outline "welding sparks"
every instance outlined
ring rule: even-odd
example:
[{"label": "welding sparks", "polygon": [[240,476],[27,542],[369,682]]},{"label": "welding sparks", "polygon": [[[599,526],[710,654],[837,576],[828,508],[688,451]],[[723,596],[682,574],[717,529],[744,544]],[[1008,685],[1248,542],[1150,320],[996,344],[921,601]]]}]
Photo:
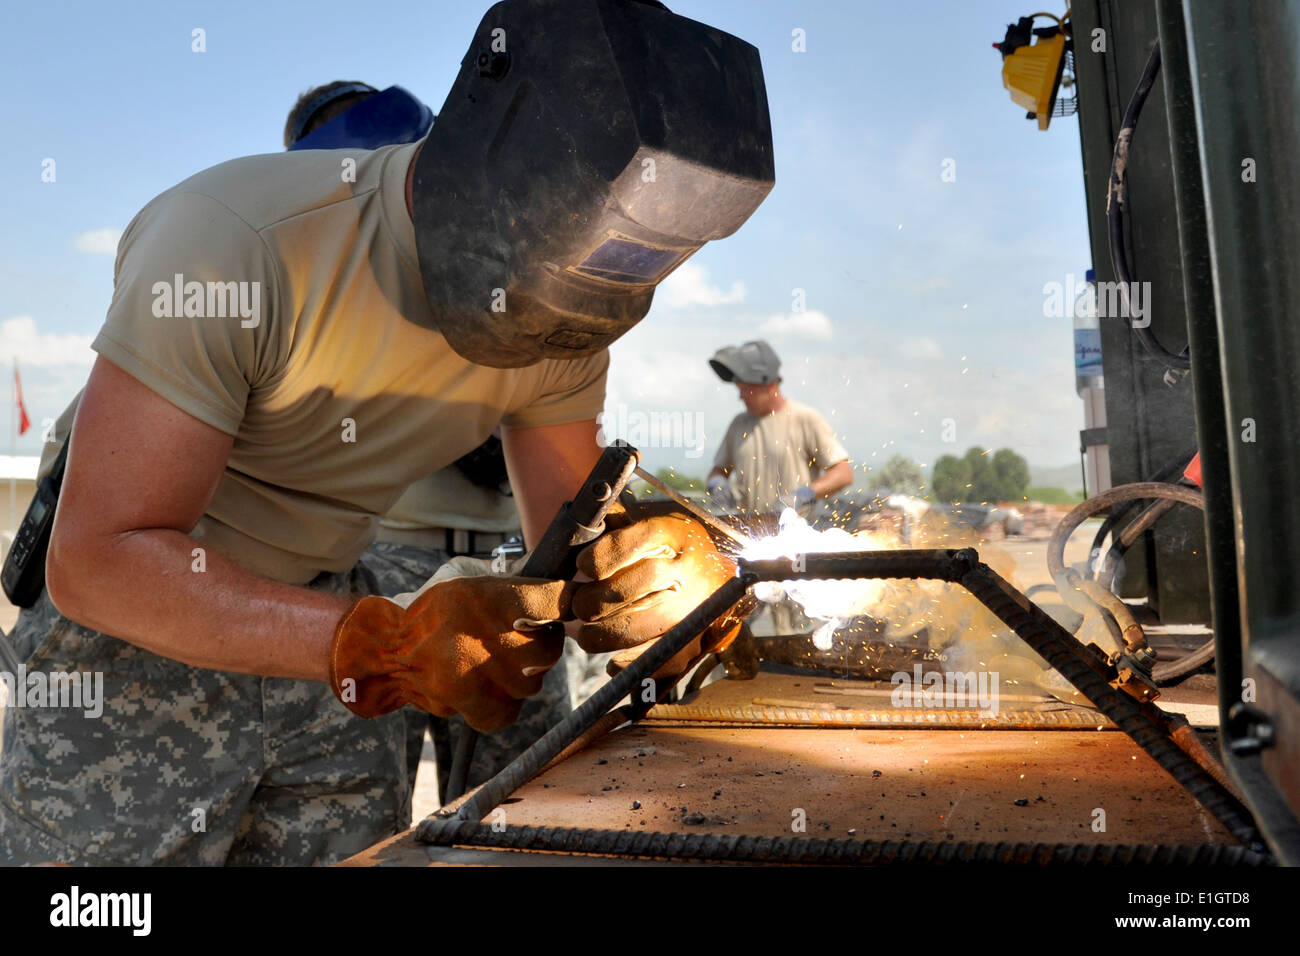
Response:
[{"label": "welding sparks", "polygon": [[[777,604],[787,596],[800,605],[806,615],[820,623],[812,637],[814,647],[823,651],[831,649],[835,632],[849,618],[865,613],[879,602],[884,592],[885,583],[877,579],[835,581],[809,580],[758,583],[752,591],[764,603]],[[850,533],[837,527],[821,531],[812,528],[794,509],[786,508],[778,520],[778,534],[754,541],[742,551],[742,556],[751,560],[768,559],[785,557],[795,559],[800,555],[815,553],[880,550],[888,546],[884,540],[866,532]]]},{"label": "welding sparks", "polygon": [[[850,579],[846,580],[793,580],[755,583],[751,593],[765,604],[776,605],[790,597],[813,623],[811,641],[817,652],[834,651],[836,639],[851,647],[863,632],[860,621],[869,620],[865,639],[895,648],[918,643],[936,654],[945,672],[996,671],[999,680],[1009,685],[1021,685],[1066,701],[1078,700],[1078,693],[973,596],[957,585],[937,580]],[[975,540],[970,529],[959,527],[928,509],[911,509],[906,498],[901,496],[886,500],[891,509],[903,513],[905,530],[815,530],[792,509],[786,509],[779,518],[777,533],[755,538],[739,549],[739,555],[750,560],[790,559],[798,567],[801,556],[827,552],[891,551],[902,547],[960,547],[981,544],[981,557],[1010,581],[1017,575],[1009,556],[993,545]]]}]

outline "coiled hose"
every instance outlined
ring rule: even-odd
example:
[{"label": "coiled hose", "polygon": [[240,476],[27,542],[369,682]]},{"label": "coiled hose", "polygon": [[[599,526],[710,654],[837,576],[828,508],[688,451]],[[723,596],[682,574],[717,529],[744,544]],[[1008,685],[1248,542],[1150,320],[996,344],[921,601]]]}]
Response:
[{"label": "coiled hose", "polygon": [[[1112,509],[1103,522],[1093,540],[1089,553],[1093,555],[1098,553],[1102,544],[1115,529],[1139,510],[1138,501],[1128,501]],[[1143,480],[1149,482],[1168,482],[1183,473],[1198,450],[1197,444],[1193,442]]]},{"label": "coiled hose", "polygon": [[[1078,609],[1080,594],[1106,611],[1122,634],[1124,645],[1134,648],[1146,645],[1145,636],[1127,608],[1113,593],[1112,588],[1119,566],[1119,559],[1138,537],[1176,503],[1186,503],[1204,509],[1203,496],[1199,490],[1166,482],[1137,482],[1119,486],[1100,493],[1080,504],[1061,520],[1048,544],[1047,557],[1049,571],[1067,605]],[[1125,503],[1153,500],[1120,534],[1101,565],[1094,580],[1085,579],[1065,566],[1064,551],[1068,539],[1084,520],[1100,512]],[[1156,664],[1152,677],[1158,684],[1173,681],[1198,668],[1213,658],[1214,643],[1212,638],[1203,646],[1176,661]]]}]

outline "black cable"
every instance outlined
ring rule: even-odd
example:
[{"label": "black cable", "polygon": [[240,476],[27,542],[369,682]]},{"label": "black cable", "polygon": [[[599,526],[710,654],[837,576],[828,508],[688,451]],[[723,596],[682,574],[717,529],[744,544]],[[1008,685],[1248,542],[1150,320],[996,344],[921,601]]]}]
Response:
[{"label": "black cable", "polygon": [[[1102,544],[1118,525],[1139,509],[1139,500],[1133,500],[1118,506],[1106,517],[1100,529],[1094,537],[1088,553],[1091,561],[1098,553]],[[1148,482],[1167,482],[1176,474],[1182,473],[1195,455],[1198,449],[1197,444],[1194,442],[1144,480]],[[1093,564],[1094,578],[1100,566],[1100,562]]]},{"label": "black cable", "polygon": [[1108,184],[1106,211],[1111,261],[1127,313],[1129,326],[1150,356],[1164,363],[1169,369],[1190,370],[1190,359],[1186,352],[1180,354],[1172,352],[1157,340],[1147,324],[1142,326],[1135,325],[1130,295],[1131,278],[1124,245],[1123,216],[1122,208],[1125,201],[1125,185],[1131,144],[1142,109],[1158,74],[1161,61],[1160,45],[1158,40],[1152,50],[1135,91],[1129,103],[1115,144]]},{"label": "black cable", "polygon": [[1046,555],[1049,573],[1053,581],[1059,581],[1066,568],[1064,557],[1065,546],[1073,532],[1087,519],[1100,512],[1130,500],[1170,499],[1197,505],[1203,500],[1199,490],[1165,482],[1135,482],[1117,486],[1097,494],[1076,506],[1058,524],[1047,546]]},{"label": "black cable", "polygon": [[[1165,501],[1185,503],[1204,509],[1204,495],[1197,489],[1166,482],[1142,482],[1116,486],[1083,502],[1064,517],[1055,530],[1047,546],[1047,564],[1053,581],[1061,582],[1061,575],[1067,571],[1064,561],[1065,546],[1074,530],[1093,514],[1126,501],[1152,501],[1124,531],[1118,543],[1120,555],[1168,509],[1162,506]],[[1213,657],[1214,642],[1211,638],[1208,644],[1175,661],[1158,663],[1151,674],[1157,683],[1169,682],[1201,666]],[[1105,568],[1112,578],[1118,566],[1108,562]],[[1098,579],[1104,587],[1108,582]]]},{"label": "black cable", "polygon": [[[1126,526],[1121,534],[1116,535],[1104,558],[1096,563],[1095,580],[1111,592],[1115,592],[1123,556],[1133,545],[1140,534],[1154,525],[1155,521],[1174,506],[1175,502],[1169,499],[1159,499],[1146,505],[1132,522]],[[1131,505],[1147,499],[1136,499]]]},{"label": "black cable", "polygon": [[444,804],[463,795],[468,788],[468,776],[473,759],[479,733],[463,721],[457,738],[443,799]]},{"label": "black cable", "polygon": [[[1112,546],[1098,574],[1098,580],[1104,587],[1113,592],[1120,567],[1120,559],[1137,538],[1178,502],[1168,499],[1160,499],[1149,504],[1118,538]],[[1152,668],[1152,678],[1157,685],[1165,685],[1181,679],[1215,659],[1215,641],[1212,635],[1202,645],[1172,661],[1160,661]],[[1197,506],[1204,510],[1203,495]]]}]

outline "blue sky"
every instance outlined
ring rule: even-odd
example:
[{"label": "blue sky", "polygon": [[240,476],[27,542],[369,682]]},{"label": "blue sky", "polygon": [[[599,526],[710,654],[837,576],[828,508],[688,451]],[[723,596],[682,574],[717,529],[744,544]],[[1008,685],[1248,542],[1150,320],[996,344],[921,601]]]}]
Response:
[{"label": "blue sky", "polygon": [[[1044,317],[1044,283],[1081,275],[1090,263],[1077,124],[1071,117],[1040,133],[1001,87],[999,55],[990,46],[1027,7],[1003,0],[944,0],[920,6],[882,0],[798,2],[779,0],[676,0],[673,10],[737,34],[761,51],[774,129],[777,186],[737,235],[706,247],[664,284],[647,319],[614,347],[608,410],[616,422],[659,411],[687,423],[687,446],[702,432],[703,448],[645,448],[649,462],[700,474],[740,402],[708,369],[706,358],[723,345],[766,336],[783,358],[787,394],[822,409],[864,469],[900,451],[927,463],[973,444],[1013,447],[1038,466],[1074,463],[1083,408],[1074,393],[1069,319]],[[278,150],[286,111],[306,88],[338,77],[405,86],[439,108],[486,2],[145,2],[11,4],[0,40],[0,123],[7,147],[0,154],[0,362],[22,364],[28,410],[35,422],[54,417],[85,380],[92,355],[87,348],[111,299],[114,237],[152,196],[204,167],[241,155]],[[39,452],[38,428],[20,439],[19,453]],[[192,29],[206,32],[206,53],[191,52]],[[55,159],[56,182],[41,182],[42,161]],[[957,441],[941,442],[942,420],[951,418]],[[791,312],[794,289],[804,290],[806,312]],[[806,35],[806,53],[791,49],[796,28]],[[955,182],[941,180],[945,160],[955,161]]]}]

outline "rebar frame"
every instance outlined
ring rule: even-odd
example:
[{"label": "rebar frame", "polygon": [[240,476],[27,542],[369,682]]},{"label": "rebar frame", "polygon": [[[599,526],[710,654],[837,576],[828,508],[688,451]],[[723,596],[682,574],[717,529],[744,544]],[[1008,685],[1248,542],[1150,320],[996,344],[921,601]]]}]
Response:
[{"label": "rebar frame", "polygon": [[[1011,629],[1177,781],[1177,782],[1253,854],[1268,854],[1249,811],[1214,775],[1180,747],[1174,736],[1186,722],[1111,685],[1120,682],[1115,667],[1096,651],[1084,645],[983,562],[973,548],[803,554],[792,558],[739,561],[736,577],[727,581],[613,679],[487,782],[419,823],[415,834],[420,843],[451,845],[537,847],[537,829],[520,827],[490,828],[478,824],[515,791],[606,716],[623,697],[633,691],[712,623],[726,615],[754,584],[764,581],[875,579],[925,579],[946,581],[962,586]],[[707,855],[713,859],[754,859],[745,852],[726,853],[724,840]],[[644,849],[631,844],[603,852],[645,856]],[[571,847],[587,846],[577,828]],[[856,855],[857,862],[871,862],[873,854]],[[796,854],[809,860],[817,854]]]}]

